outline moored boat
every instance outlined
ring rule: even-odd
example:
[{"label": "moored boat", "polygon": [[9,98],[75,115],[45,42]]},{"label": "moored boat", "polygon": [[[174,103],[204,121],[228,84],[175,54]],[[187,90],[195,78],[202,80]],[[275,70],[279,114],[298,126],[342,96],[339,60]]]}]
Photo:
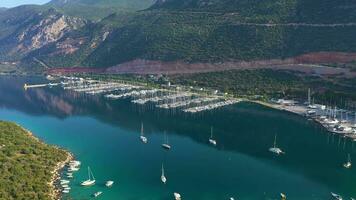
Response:
[{"label": "moored boat", "polygon": [[96,181],[94,177],[92,172],[91,171],[89,166],[88,168],[88,179],[82,182],[81,183],[82,186],[89,186],[94,185]]},{"label": "moored boat", "polygon": [[114,181],[107,181],[105,184],[106,187],[111,187],[113,185]]},{"label": "moored boat", "polygon": [[278,155],[283,154],[284,154],[284,153],[281,149],[277,147],[276,142],[276,140],[277,136],[275,135],[274,143],[273,147],[269,148],[269,151]]}]

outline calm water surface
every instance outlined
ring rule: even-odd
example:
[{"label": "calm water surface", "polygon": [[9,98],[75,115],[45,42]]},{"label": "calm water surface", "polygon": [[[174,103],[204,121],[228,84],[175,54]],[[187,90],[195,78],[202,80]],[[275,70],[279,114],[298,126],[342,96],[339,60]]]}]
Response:
[{"label": "calm water surface", "polygon": [[[24,82],[30,83],[43,82],[41,78],[28,78],[0,77],[0,120],[14,121],[29,129],[38,137],[46,142],[68,149],[82,162],[81,170],[74,175],[69,196],[63,196],[63,199],[92,199],[91,195],[99,190],[104,192],[98,199],[153,200],[173,199],[172,192],[179,192],[186,200],[209,200],[228,199],[231,195],[237,199],[255,200],[266,199],[279,199],[279,192],[287,193],[288,199],[302,200],[307,199],[330,199],[330,192],[335,192],[348,197],[356,196],[356,172],[354,168],[348,170],[341,168],[349,153],[356,159],[354,146],[352,142],[326,132],[316,124],[302,117],[250,103],[243,103],[217,110],[193,115],[156,109],[152,106],[139,106],[132,104],[127,100],[107,100],[100,96],[85,95],[56,88],[43,88],[23,91],[22,87]],[[97,182],[95,186],[84,188],[78,185],[87,178],[87,166],[91,167]],[[287,153],[282,156],[273,156],[267,149],[272,146],[275,134],[278,134],[277,143]],[[172,149],[166,152],[160,147],[166,130]],[[148,144],[142,144],[139,139],[141,122],[143,122],[145,133],[149,140]],[[214,136],[218,144],[214,147],[208,144],[211,126],[214,126]],[[162,162],[165,166],[167,184],[163,185],[160,180]],[[108,179],[115,181],[113,188],[103,186]]]}]

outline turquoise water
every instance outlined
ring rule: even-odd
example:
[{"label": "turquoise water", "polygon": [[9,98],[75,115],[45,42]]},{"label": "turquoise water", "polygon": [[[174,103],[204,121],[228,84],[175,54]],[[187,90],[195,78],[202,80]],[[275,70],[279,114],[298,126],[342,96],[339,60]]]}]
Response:
[{"label": "turquoise water", "polygon": [[[179,192],[184,199],[205,200],[228,199],[231,195],[237,199],[255,200],[260,199],[279,199],[279,192],[287,194],[288,199],[302,200],[307,199],[330,199],[330,192],[335,192],[347,197],[356,196],[356,172],[354,168],[348,170],[341,168],[349,153],[355,158],[354,143],[336,135],[329,134],[316,124],[302,117],[250,103],[243,103],[217,110],[194,115],[163,111],[150,106],[135,106],[127,100],[110,101],[101,97],[84,95],[55,88],[45,88],[22,91],[23,82],[35,83],[44,81],[38,78],[20,78],[0,77],[0,119],[17,122],[34,133],[38,137],[44,141],[70,150],[82,164],[81,170],[74,175],[75,177],[70,185],[72,189],[70,195],[63,196],[63,199],[92,199],[91,195],[99,190],[104,192],[98,199],[158,200],[173,199],[173,192]],[[94,186],[85,188],[78,185],[87,175],[86,166],[91,167],[98,183]],[[267,149],[273,145],[274,134],[278,134],[277,143],[287,153],[282,156],[273,156]],[[139,139],[141,122],[143,122],[148,140],[148,144],[142,144]],[[172,149],[168,151],[162,150],[163,134],[166,130]],[[218,143],[217,147],[209,146],[210,126],[214,126],[214,136]],[[163,162],[165,166],[167,184],[163,185],[160,180],[161,166]],[[103,186],[108,179],[115,181],[113,188]]]}]

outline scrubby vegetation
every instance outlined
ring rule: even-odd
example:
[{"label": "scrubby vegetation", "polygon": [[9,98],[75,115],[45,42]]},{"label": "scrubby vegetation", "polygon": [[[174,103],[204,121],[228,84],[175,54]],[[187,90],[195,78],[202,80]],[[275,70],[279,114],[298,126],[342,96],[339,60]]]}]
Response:
[{"label": "scrubby vegetation", "polygon": [[52,199],[51,194],[52,190],[49,184],[53,175],[52,172],[59,161],[65,161],[67,155],[65,151],[44,144],[28,134],[28,133],[16,124],[7,122],[0,121],[0,199],[13,200],[11,199],[22,200],[41,200]]},{"label": "scrubby vegetation", "polygon": [[283,71],[267,69],[263,69],[259,70],[233,70],[229,71],[205,73],[184,75],[176,75],[169,77],[173,84],[179,84],[197,87],[211,88],[237,96],[241,97],[256,98],[268,100],[271,98],[289,98],[306,99],[308,88],[311,88],[314,97],[316,101],[330,105],[339,105],[344,107],[348,104],[348,106],[356,107],[356,83],[356,79],[334,78],[328,78],[316,76],[310,76],[300,73],[289,71]]}]

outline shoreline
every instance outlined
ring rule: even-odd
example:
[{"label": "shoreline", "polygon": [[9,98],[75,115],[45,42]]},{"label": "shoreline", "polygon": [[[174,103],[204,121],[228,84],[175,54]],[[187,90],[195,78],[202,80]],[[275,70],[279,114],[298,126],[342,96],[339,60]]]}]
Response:
[{"label": "shoreline", "polygon": [[35,136],[34,136],[32,132],[19,125],[16,126],[18,126],[26,132],[29,136],[45,145],[49,145],[59,150],[64,151],[67,155],[66,154],[66,159],[57,163],[53,170],[51,172],[52,176],[50,182],[48,182],[48,186],[49,184],[51,188],[50,194],[48,194],[51,199],[56,200],[60,200],[62,196],[61,190],[60,186],[59,181],[61,177],[61,173],[69,162],[74,160],[74,155],[69,151],[54,145],[51,145],[44,142]]},{"label": "shoreline", "polygon": [[356,140],[356,135],[348,134],[350,133],[345,133],[340,131],[330,130],[330,128],[325,126],[320,120],[314,117],[307,117],[306,113],[307,109],[306,109],[301,106],[287,106],[269,103],[267,102],[251,100],[245,100],[246,102],[250,102],[254,103],[274,109],[291,113],[304,117],[307,119],[311,119],[312,121],[316,123],[322,127],[328,132],[332,134],[337,134],[343,137],[349,138],[350,139],[354,141]]}]

